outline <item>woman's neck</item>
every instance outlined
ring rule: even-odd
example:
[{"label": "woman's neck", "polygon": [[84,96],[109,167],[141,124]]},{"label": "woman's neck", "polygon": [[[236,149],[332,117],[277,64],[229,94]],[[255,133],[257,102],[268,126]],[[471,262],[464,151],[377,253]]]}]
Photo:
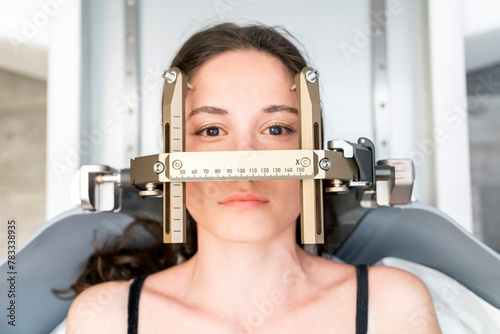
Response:
[{"label": "woman's neck", "polygon": [[210,314],[231,321],[237,321],[238,326],[252,326],[252,322],[268,321],[272,316],[276,316],[280,313],[285,312],[314,291],[315,284],[313,284],[314,272],[318,264],[315,259],[300,248],[295,241],[295,227],[292,223],[289,228],[278,234],[271,240],[267,240],[259,243],[245,243],[223,240],[201,228],[198,229],[198,251],[190,260],[185,263],[188,267],[188,280],[187,284],[188,292],[187,303],[202,310],[209,310]]}]

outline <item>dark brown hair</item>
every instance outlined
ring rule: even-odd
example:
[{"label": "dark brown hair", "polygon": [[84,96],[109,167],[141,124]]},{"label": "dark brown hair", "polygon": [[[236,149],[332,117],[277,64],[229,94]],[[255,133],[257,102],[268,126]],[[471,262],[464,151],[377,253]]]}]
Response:
[{"label": "dark brown hair", "polygon": [[204,63],[212,57],[227,51],[240,50],[247,50],[260,51],[273,56],[280,60],[292,77],[303,69],[307,64],[304,58],[295,45],[283,35],[293,38],[284,28],[259,25],[246,26],[242,27],[232,23],[223,23],[197,33],[190,37],[181,48],[175,57],[172,62],[171,67],[177,67],[184,71],[188,77],[194,76],[198,68]]},{"label": "dark brown hair", "polygon": [[[100,247],[94,242],[96,253],[90,258],[84,271],[75,284],[68,290],[77,294],[92,285],[111,280],[127,280],[137,275],[153,273],[168,268],[186,260],[193,256],[197,250],[197,239],[196,224],[188,212],[187,217],[187,227],[188,239],[186,244],[163,244],[161,239],[162,233],[162,228],[158,222],[141,219],[134,221],[125,231],[114,247],[106,246]],[[171,67],[177,67],[184,71],[189,79],[195,75],[197,69],[209,59],[224,52],[234,50],[250,50],[264,52],[280,60],[292,77],[306,66],[306,61],[297,48],[288,38],[293,38],[285,29],[261,25],[241,26],[231,23],[222,23],[196,33],[186,41],[172,61]],[[137,226],[143,226],[151,235],[153,240],[148,248],[137,249],[130,245],[129,237]],[[300,246],[300,235],[299,224],[297,224],[297,242]]]}]

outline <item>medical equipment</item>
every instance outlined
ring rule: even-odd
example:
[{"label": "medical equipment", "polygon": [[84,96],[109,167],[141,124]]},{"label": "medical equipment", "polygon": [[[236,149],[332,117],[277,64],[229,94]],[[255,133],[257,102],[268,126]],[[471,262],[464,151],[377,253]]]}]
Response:
[{"label": "medical equipment", "polygon": [[[294,77],[299,105],[299,150],[281,150],[201,152],[185,152],[185,110],[184,103],[187,86],[186,75],[176,67],[164,72],[163,119],[164,153],[134,158],[130,166],[130,184],[142,189],[139,194],[145,196],[163,196],[164,243],[181,243],[186,241],[185,181],[232,180],[301,179],[301,239],[304,244],[324,243],[323,192],[348,192],[350,187],[363,188],[364,205],[386,205],[410,202],[414,178],[414,170],[412,160],[386,160],[375,163],[375,147],[368,138],[360,138],[356,144],[341,140],[328,141],[328,150],[322,150],[323,143],[319,89],[319,72],[308,66]],[[108,183],[123,184],[120,177],[128,171],[114,172],[107,167],[89,166],[82,168],[81,196],[84,208],[106,211],[105,207],[114,210],[119,207],[118,187],[110,187],[111,204],[106,205],[100,202],[107,200],[102,196],[96,196],[100,191],[99,187]]]},{"label": "medical equipment", "polygon": [[[295,77],[300,109],[300,150],[279,151],[199,152],[183,152],[183,104],[186,85],[185,76],[177,69],[166,71],[163,108],[165,149],[163,153],[133,159],[130,169],[116,170],[107,166],[97,165],[82,166],[78,178],[78,192],[82,207],[67,212],[48,222],[18,250],[19,274],[16,283],[22,291],[18,296],[18,320],[15,333],[47,333],[64,319],[71,302],[57,299],[51,289],[65,289],[76,280],[87,260],[94,251],[92,236],[96,234],[99,245],[110,237],[120,236],[127,225],[137,216],[164,221],[164,241],[171,243],[184,242],[186,236],[184,186],[186,181],[264,179],[300,179],[302,183],[301,233],[303,243],[322,243],[326,241],[324,216],[322,195],[327,192],[335,196],[332,204],[337,214],[339,228],[336,243],[325,256],[353,264],[363,263],[372,265],[388,256],[404,259],[435,269],[454,279],[496,309],[500,308],[500,256],[468,233],[451,219],[433,207],[411,201],[414,172],[411,160],[387,160],[375,162],[375,148],[367,138],[362,138],[356,143],[338,140],[328,142],[328,150],[322,150],[321,122],[319,104],[318,73],[308,67]],[[90,317],[106,305],[107,295],[103,294],[96,303],[83,310]],[[4,279],[0,284],[0,295],[4,296],[10,287]],[[1,321],[0,332],[12,332],[12,327]],[[0,271],[7,272],[8,262],[6,258],[0,264]],[[140,235],[133,235],[137,245],[146,242]],[[453,311],[453,302],[447,304]]]}]

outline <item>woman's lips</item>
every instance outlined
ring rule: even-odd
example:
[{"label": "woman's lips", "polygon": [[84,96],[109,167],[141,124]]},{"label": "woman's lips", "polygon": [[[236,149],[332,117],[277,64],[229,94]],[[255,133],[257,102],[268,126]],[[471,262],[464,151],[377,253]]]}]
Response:
[{"label": "woman's lips", "polygon": [[265,204],[270,201],[269,200],[261,196],[255,194],[249,193],[236,193],[232,194],[218,203],[230,207],[242,209],[247,209],[256,208]]}]

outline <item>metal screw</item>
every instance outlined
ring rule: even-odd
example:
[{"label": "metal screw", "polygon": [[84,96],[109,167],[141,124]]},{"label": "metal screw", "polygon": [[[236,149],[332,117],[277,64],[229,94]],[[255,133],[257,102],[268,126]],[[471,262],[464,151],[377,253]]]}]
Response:
[{"label": "metal screw", "polygon": [[177,76],[177,73],[174,71],[164,71],[162,77],[167,80],[168,83],[172,83],[176,80]]},{"label": "metal screw", "polygon": [[179,169],[182,167],[182,162],[180,160],[176,160],[174,161],[173,161],[172,165],[174,169],[178,170]]},{"label": "metal screw", "polygon": [[349,188],[344,184],[342,180],[338,179],[333,179],[333,180],[326,183],[329,183],[329,186],[325,187],[325,191],[329,193],[339,193],[348,192],[349,190]]},{"label": "metal screw", "polygon": [[306,77],[309,82],[314,83],[317,79],[319,76],[319,72],[316,70],[312,70],[314,71],[310,71],[306,72]]},{"label": "metal screw", "polygon": [[162,162],[158,161],[154,164],[154,170],[156,174],[159,174],[163,172],[165,168],[164,164]]},{"label": "metal screw", "polygon": [[162,191],[160,190],[156,190],[156,184],[154,183],[147,183],[145,184],[146,190],[143,190],[139,191],[139,195],[142,196],[162,196]]},{"label": "metal screw", "polygon": [[303,167],[308,167],[310,164],[310,159],[306,157],[305,157],[301,159],[300,162]]},{"label": "metal screw", "polygon": [[326,171],[328,171],[330,169],[331,165],[331,163],[329,159],[328,158],[324,158],[320,160],[319,164],[320,168]]}]

